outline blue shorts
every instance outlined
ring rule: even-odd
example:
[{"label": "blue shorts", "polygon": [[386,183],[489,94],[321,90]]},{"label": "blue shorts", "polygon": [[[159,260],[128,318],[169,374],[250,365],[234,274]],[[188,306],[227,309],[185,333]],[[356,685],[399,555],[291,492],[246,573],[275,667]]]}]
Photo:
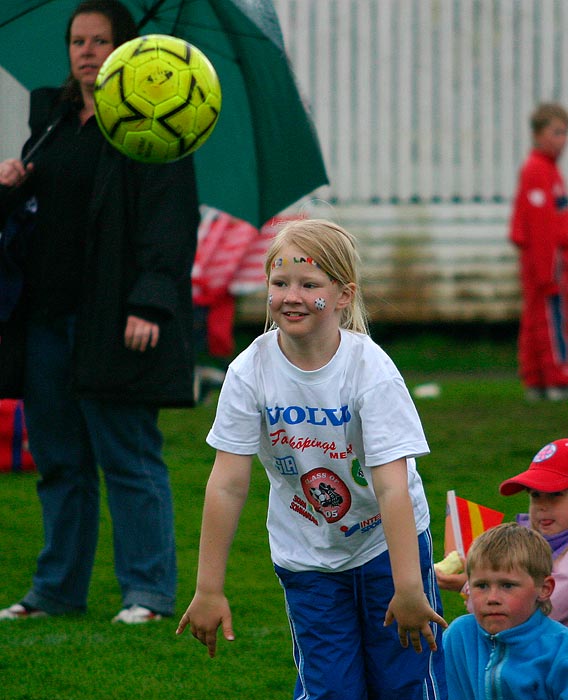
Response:
[{"label": "blue shorts", "polygon": [[[447,700],[441,628],[433,624],[438,650],[432,653],[423,641],[423,653],[417,654],[412,647],[401,648],[395,621],[388,627],[383,626],[386,611],[394,592],[389,556],[387,551],[364,565],[346,571],[330,573],[312,571],[294,572],[274,566],[284,590],[293,641],[294,660],[299,671],[293,700]],[[433,567],[431,535],[428,529],[418,537],[424,590],[432,607],[441,615],[442,608]]]}]

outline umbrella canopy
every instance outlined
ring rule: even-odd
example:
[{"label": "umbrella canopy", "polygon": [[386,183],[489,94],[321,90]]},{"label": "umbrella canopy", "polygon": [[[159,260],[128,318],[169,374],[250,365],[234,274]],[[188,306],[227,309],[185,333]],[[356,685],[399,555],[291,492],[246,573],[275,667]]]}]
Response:
[{"label": "umbrella canopy", "polygon": [[[219,120],[212,135],[195,156],[200,201],[259,226],[302,197],[328,181],[313,123],[302,100],[286,55],[278,19],[271,0],[123,0],[138,23],[140,34],[169,34],[185,39],[203,51],[212,62],[219,76],[223,93],[223,102]],[[29,90],[40,86],[61,84],[68,73],[68,58],[64,38],[66,24],[79,0],[3,0],[0,4],[0,64]]]}]

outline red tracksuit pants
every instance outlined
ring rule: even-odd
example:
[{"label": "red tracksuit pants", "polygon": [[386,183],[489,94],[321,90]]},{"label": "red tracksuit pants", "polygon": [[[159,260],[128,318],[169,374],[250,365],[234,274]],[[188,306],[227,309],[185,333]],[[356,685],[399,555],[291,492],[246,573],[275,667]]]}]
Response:
[{"label": "red tracksuit pants", "polygon": [[544,388],[568,386],[568,337],[566,331],[566,311],[563,297],[559,295],[546,295],[535,285],[523,284],[523,309],[521,319],[519,341],[519,367],[521,379],[526,387]]}]

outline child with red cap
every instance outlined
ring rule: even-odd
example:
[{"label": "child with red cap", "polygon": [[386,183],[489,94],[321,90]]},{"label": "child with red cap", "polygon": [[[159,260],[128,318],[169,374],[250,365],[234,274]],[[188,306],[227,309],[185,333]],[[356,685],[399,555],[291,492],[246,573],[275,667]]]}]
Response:
[{"label": "child with red cap", "polygon": [[529,494],[529,513],[517,515],[517,521],[521,524],[536,530],[547,540],[552,550],[553,558],[553,576],[555,580],[555,587],[551,597],[552,609],[550,616],[568,626],[568,538],[568,437],[547,444],[537,453],[527,470],[503,482],[500,486],[500,493],[506,497],[526,490]]},{"label": "child with red cap", "polygon": [[[555,588],[551,595],[552,609],[550,616],[568,627],[568,437],[547,444],[534,457],[528,470],[504,481],[500,486],[500,493],[506,497],[524,491],[529,493],[529,513],[518,514],[516,519],[519,524],[537,530],[547,541],[552,549],[553,559],[553,568],[552,573],[555,580]],[[439,571],[435,571],[439,587],[445,590],[461,591],[466,601],[466,606],[471,613],[466,573],[444,575]]]}]

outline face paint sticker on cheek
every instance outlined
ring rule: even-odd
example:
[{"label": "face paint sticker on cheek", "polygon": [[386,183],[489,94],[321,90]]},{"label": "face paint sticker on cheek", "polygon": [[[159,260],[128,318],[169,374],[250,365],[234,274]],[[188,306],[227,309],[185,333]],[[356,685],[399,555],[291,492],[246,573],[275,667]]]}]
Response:
[{"label": "face paint sticker on cheek", "polygon": [[322,311],[326,308],[326,303],[325,299],[320,297],[321,298],[317,298],[314,300],[315,308],[318,310]]},{"label": "face paint sticker on cheek", "polygon": [[268,296],[268,304],[269,306],[272,305],[273,296],[274,295],[270,294]]}]

